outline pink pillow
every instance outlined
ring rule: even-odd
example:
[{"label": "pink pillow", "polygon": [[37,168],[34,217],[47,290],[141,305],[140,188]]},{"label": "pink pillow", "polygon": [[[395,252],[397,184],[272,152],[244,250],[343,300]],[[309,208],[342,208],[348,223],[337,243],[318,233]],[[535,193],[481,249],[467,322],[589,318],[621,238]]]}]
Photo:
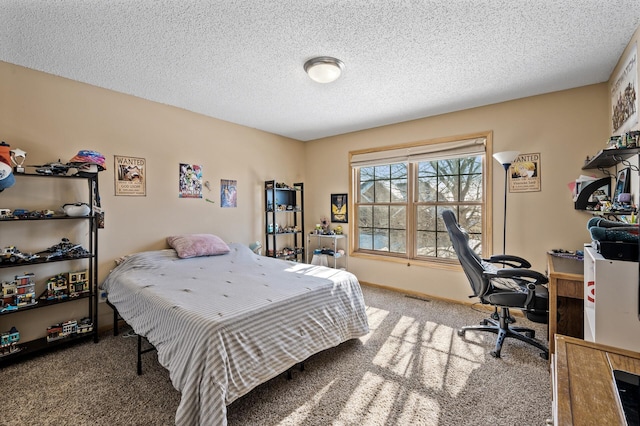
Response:
[{"label": "pink pillow", "polygon": [[184,234],[180,235],[167,237],[167,242],[177,253],[180,258],[188,258],[202,256],[219,255],[228,253],[230,249],[226,243],[219,237],[211,234]]}]

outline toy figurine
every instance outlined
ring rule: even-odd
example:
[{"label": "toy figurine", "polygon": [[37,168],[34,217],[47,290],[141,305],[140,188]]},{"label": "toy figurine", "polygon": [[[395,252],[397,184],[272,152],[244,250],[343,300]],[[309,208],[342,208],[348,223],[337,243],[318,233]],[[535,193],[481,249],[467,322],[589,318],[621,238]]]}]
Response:
[{"label": "toy figurine", "polygon": [[20,149],[13,149],[9,151],[11,155],[11,160],[14,165],[14,173],[24,173],[25,171],[23,164],[25,160],[27,153]]}]

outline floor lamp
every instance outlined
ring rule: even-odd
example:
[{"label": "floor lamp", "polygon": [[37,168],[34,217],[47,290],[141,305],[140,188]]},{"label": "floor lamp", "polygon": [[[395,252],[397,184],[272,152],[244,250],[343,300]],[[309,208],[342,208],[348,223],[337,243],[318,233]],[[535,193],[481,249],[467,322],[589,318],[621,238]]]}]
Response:
[{"label": "floor lamp", "polygon": [[503,228],[503,254],[506,254],[506,219],[507,209],[508,171],[512,163],[517,157],[519,155],[519,151],[506,151],[493,154],[493,157],[503,166],[505,171],[504,184],[504,205]]},{"label": "floor lamp", "polygon": [[[505,151],[497,153],[493,154],[493,156],[503,167],[505,171],[504,184],[504,204],[503,227],[503,254],[506,254],[506,225],[507,203],[508,181],[508,174],[510,166],[519,154],[519,151]],[[493,320],[498,320],[499,318],[497,307],[492,315]],[[506,320],[510,323],[515,323],[515,319],[509,314]]]}]

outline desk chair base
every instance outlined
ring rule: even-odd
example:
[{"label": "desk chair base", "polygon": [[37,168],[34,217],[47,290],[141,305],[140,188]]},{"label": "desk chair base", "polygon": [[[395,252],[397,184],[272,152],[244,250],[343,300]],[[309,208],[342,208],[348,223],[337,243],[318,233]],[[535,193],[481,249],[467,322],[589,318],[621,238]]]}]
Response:
[{"label": "desk chair base", "polygon": [[500,358],[502,346],[506,337],[515,338],[533,346],[543,351],[539,354],[542,358],[548,360],[549,356],[548,349],[542,344],[535,339],[535,330],[525,327],[513,327],[509,326],[511,316],[508,308],[502,307],[498,321],[488,318],[483,320],[480,325],[466,326],[458,330],[458,335],[464,337],[465,333],[470,330],[475,331],[485,331],[497,334],[497,338],[495,350],[490,352],[493,357]]}]

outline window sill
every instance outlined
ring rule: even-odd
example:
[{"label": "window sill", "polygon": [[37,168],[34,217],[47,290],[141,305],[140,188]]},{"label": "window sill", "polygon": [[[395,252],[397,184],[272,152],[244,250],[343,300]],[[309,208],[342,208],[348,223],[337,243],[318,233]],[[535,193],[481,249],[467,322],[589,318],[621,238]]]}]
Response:
[{"label": "window sill", "polygon": [[462,268],[457,260],[424,260],[410,259],[399,257],[379,255],[363,252],[357,252],[355,251],[350,254],[351,258],[358,258],[367,260],[396,263],[406,265],[407,267],[414,266],[424,267],[434,269],[438,269],[456,271],[462,271]]}]

